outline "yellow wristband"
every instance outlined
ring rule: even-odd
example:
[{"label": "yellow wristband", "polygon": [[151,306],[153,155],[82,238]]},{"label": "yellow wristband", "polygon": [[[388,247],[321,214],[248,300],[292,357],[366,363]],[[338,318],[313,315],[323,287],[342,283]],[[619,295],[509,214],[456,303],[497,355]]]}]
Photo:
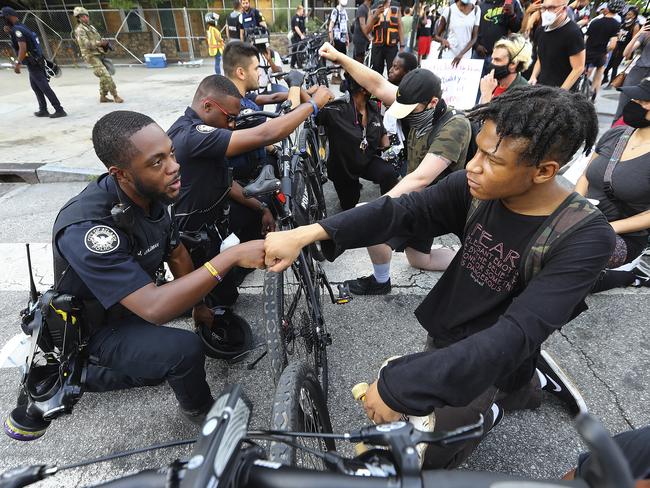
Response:
[{"label": "yellow wristband", "polygon": [[205,262],[203,266],[207,269],[214,278],[216,278],[219,283],[222,282],[222,278],[216,268],[209,262]]}]

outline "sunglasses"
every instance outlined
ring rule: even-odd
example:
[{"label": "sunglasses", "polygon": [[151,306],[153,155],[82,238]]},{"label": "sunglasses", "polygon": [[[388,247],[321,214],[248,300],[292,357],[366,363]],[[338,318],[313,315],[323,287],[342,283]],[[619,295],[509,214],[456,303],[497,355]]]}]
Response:
[{"label": "sunglasses", "polygon": [[220,106],[218,102],[217,102],[213,99],[209,97],[204,97],[203,101],[208,101],[212,103],[217,106],[222,113],[226,116],[226,119],[227,123],[231,123],[236,121],[237,115],[234,115],[229,113]]}]

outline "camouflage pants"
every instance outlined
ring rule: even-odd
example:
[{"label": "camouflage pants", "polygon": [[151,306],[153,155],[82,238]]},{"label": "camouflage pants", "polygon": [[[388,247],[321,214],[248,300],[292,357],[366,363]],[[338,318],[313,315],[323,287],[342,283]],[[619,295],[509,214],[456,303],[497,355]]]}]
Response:
[{"label": "camouflage pants", "polygon": [[111,76],[101,61],[100,56],[87,56],[83,59],[93,68],[93,74],[99,78],[99,82],[100,96],[106,96],[109,92],[115,96],[117,93],[115,84]]}]

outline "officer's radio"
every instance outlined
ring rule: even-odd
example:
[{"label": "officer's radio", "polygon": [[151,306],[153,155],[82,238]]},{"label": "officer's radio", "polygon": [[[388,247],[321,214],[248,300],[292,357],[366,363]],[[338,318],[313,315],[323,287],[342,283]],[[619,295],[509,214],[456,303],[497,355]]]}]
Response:
[{"label": "officer's radio", "polygon": [[26,244],[30,283],[30,297],[28,305],[21,313],[21,327],[24,333],[31,337],[31,347],[27,357],[16,408],[11,413],[4,423],[5,433],[13,439],[24,441],[34,440],[42,436],[52,420],[63,414],[71,413],[72,408],[82,395],[85,378],[87,358],[85,346],[90,335],[86,328],[83,316],[83,306],[73,296],[59,293],[52,289],[42,294],[38,293],[33,278],[29,245]]},{"label": "officer's radio", "polygon": [[123,202],[122,195],[122,190],[120,186],[116,175],[112,174],[115,184],[119,203],[113,206],[111,210],[111,219],[115,222],[116,226],[131,236],[135,223],[135,219],[134,215],[130,210],[130,205]]}]

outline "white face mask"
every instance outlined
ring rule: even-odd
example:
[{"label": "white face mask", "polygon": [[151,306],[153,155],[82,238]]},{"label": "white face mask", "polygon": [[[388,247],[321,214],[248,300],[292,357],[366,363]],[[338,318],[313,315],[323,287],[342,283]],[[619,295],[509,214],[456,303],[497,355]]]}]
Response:
[{"label": "white face mask", "polygon": [[546,11],[541,13],[541,22],[543,27],[547,27],[553,24],[557,19],[557,14],[553,12],[550,12]]}]

